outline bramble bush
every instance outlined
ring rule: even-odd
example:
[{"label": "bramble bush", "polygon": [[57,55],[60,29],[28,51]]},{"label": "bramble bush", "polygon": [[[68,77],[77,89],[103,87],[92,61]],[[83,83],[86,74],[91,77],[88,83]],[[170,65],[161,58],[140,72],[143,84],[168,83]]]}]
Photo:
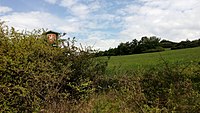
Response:
[{"label": "bramble bush", "polygon": [[63,47],[53,47],[48,44],[46,35],[41,35],[46,31],[42,30],[35,30],[32,32],[27,32],[21,33],[17,32],[14,28],[9,29],[4,23],[5,22],[0,22],[0,112],[38,112],[42,109],[48,108],[51,103],[59,103],[62,101],[67,101],[72,103],[80,101],[82,99],[87,98],[87,96],[95,90],[94,83],[95,78],[99,76],[104,73],[106,65],[106,61],[99,61],[91,54],[92,50],[88,48],[84,49],[79,48],[74,45],[74,39],[72,40],[69,39],[65,41],[69,44]]},{"label": "bramble bush", "polygon": [[200,69],[199,64],[196,63],[184,65],[177,64],[175,65],[169,65],[169,63],[165,61],[164,60],[164,65],[160,67],[154,67],[145,72],[141,80],[141,86],[146,99],[147,99],[146,103],[147,107],[150,111],[155,112],[156,110],[162,112],[187,112],[194,113],[199,112],[200,108],[200,95],[197,83],[198,84],[200,83],[199,79],[199,75]]}]

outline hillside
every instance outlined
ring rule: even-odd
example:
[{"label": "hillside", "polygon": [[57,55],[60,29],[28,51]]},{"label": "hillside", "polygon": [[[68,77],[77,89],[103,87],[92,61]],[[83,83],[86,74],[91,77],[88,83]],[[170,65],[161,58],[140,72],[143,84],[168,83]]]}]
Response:
[{"label": "hillside", "polygon": [[174,64],[179,63],[184,63],[199,62],[200,60],[200,47],[195,47],[197,48],[192,48],[176,50],[172,50],[160,52],[151,53],[137,54],[132,55],[116,56],[111,56],[111,57],[108,64],[108,70],[113,70],[114,68],[120,70],[130,70],[140,68],[152,67],[158,65],[163,64],[164,61]]}]

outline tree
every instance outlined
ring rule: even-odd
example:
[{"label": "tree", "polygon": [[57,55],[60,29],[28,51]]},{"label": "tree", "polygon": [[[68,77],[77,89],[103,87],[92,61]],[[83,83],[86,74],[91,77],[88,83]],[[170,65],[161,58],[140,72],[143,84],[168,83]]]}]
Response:
[{"label": "tree", "polygon": [[174,47],[177,43],[171,41],[165,40],[164,40],[160,41],[160,43],[161,47],[166,48],[170,48]]}]

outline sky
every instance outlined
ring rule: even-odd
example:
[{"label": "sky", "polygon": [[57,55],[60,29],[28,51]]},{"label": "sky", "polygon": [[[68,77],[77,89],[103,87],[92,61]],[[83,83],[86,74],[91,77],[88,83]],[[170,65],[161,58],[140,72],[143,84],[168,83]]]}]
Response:
[{"label": "sky", "polygon": [[76,37],[77,43],[80,43],[84,46],[92,46],[94,49],[105,50],[116,47],[122,42],[132,41],[134,39],[140,40],[144,36],[156,36],[162,39],[164,39],[177,42],[189,39],[189,40],[200,39],[200,0],[0,0],[0,21],[6,21],[6,25],[11,26],[19,30],[26,30],[31,31],[34,29],[40,29],[42,28],[68,34],[64,38],[72,37]]}]

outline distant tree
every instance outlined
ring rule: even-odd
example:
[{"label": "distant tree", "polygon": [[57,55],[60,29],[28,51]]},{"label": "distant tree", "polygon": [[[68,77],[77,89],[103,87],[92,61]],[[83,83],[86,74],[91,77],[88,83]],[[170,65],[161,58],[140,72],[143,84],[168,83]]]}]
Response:
[{"label": "distant tree", "polygon": [[191,41],[191,47],[196,47],[200,46],[200,38],[199,40],[195,40]]},{"label": "distant tree", "polygon": [[164,48],[171,48],[172,50],[174,49],[178,49],[194,47],[200,46],[200,39],[192,41],[191,41],[187,39],[186,41],[182,41],[179,43],[173,42],[168,40],[164,40],[160,41],[161,39],[155,36],[152,36],[150,37],[145,36],[141,38],[141,40],[134,39],[130,42],[121,43],[115,48],[110,48],[110,49],[103,52],[101,52],[97,53],[101,56],[111,56],[122,55],[137,54],[151,52],[157,52],[164,51]]},{"label": "distant tree", "polygon": [[175,46],[170,49],[174,49],[172,50],[176,49],[180,49],[193,47],[192,46],[191,41],[187,39],[186,41],[181,41],[181,42],[176,44]]},{"label": "distant tree", "polygon": [[133,39],[131,43],[130,41],[130,47],[131,49],[130,50],[131,54],[135,53],[136,47],[137,47],[139,43],[138,40],[134,39]]},{"label": "distant tree", "polygon": [[125,55],[129,54],[129,48],[130,50],[129,46],[129,42],[125,42],[127,43],[120,43],[117,48],[118,50],[118,55]]},{"label": "distant tree", "polygon": [[135,50],[135,53],[152,52],[150,51],[154,52],[157,51],[161,51],[162,47],[160,45],[160,38],[158,38],[155,36],[149,37],[149,38],[145,36],[146,37],[142,37],[141,40],[140,40],[138,45]]},{"label": "distant tree", "polygon": [[160,43],[161,47],[166,48],[170,48],[174,47],[177,43],[171,41],[165,40],[164,40],[160,41]]}]

